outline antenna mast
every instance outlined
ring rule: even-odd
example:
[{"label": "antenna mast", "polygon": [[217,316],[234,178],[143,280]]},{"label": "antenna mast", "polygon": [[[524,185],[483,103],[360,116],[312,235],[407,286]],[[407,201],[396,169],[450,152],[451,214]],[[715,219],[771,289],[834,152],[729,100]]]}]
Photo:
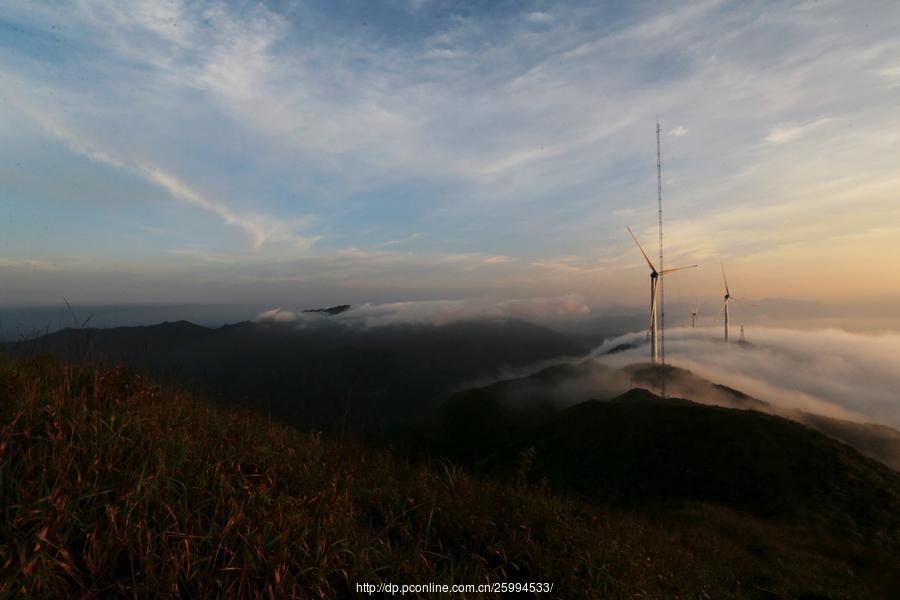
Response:
[{"label": "antenna mast", "polygon": [[[659,259],[659,272],[664,271],[663,248],[663,228],[662,205],[661,164],[660,133],[659,118],[657,114],[656,133],[657,157],[658,208]],[[659,278],[660,320],[659,334],[660,342],[660,353],[662,369],[661,374],[661,396],[666,397],[665,374],[665,366],[666,362],[665,347],[665,320],[664,287],[662,277]]]}]

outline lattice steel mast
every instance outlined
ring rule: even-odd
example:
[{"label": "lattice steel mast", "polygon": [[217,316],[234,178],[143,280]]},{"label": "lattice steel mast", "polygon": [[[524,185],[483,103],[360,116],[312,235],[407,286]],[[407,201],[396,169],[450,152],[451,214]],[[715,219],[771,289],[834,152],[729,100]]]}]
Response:
[{"label": "lattice steel mast", "polygon": [[[663,227],[662,204],[661,163],[660,127],[658,115],[657,114],[656,132],[657,160],[658,208],[659,265],[660,272],[665,271],[663,251]],[[659,305],[660,311],[659,334],[660,358],[662,367],[661,374],[661,396],[666,397],[665,374],[666,355],[665,352],[665,320],[664,287],[661,277],[658,283],[659,287]]]}]

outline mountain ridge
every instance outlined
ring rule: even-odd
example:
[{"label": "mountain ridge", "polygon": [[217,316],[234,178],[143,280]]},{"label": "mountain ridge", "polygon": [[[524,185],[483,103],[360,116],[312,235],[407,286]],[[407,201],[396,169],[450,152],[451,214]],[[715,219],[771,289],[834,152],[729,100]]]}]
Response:
[{"label": "mountain ridge", "polygon": [[4,345],[12,355],[52,354],[70,360],[92,360],[99,358],[163,378],[175,380],[192,389],[201,389],[223,402],[247,406],[300,427],[375,433],[400,422],[417,420],[427,414],[461,382],[501,377],[509,368],[524,368],[562,355],[577,356],[588,351],[557,332],[519,319],[460,321],[442,325],[406,323],[368,327],[344,324],[327,317],[300,324],[246,321],[211,329],[183,321],[149,326],[102,329],[68,329],[25,342]]}]

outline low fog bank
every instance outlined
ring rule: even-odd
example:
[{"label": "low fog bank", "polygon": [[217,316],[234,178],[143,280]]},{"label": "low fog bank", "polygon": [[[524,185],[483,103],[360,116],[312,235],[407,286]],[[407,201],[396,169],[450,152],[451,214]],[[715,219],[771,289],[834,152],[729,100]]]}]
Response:
[{"label": "low fog bank", "polygon": [[889,353],[900,345],[900,336],[869,336],[832,331],[754,330],[755,343],[725,343],[714,337],[715,330],[673,330],[667,337],[669,365],[664,370],[648,362],[645,334],[635,333],[612,338],[594,350],[594,356],[575,361],[561,361],[524,377],[500,381],[484,388],[494,399],[521,415],[549,415],[589,400],[611,400],[634,388],[645,388],[659,394],[662,372],[666,373],[666,391],[669,396],[722,407],[765,412],[794,420],[850,445],[866,455],[900,471],[900,417],[896,396],[900,375]]},{"label": "low fog bank", "polygon": [[[747,343],[725,343],[721,340],[722,332],[720,328],[676,328],[666,332],[666,352],[668,361],[714,383],[725,385],[772,404],[776,409],[805,411],[836,418],[865,422],[876,422],[900,428],[900,334],[868,335],[829,329],[810,331],[757,327],[747,330]],[[593,355],[604,364],[615,368],[647,360],[648,350],[645,332],[622,335],[608,340],[594,350]],[[737,337],[739,329],[732,332]]]},{"label": "low fog bank", "polygon": [[335,314],[307,311],[295,311],[278,308],[268,310],[258,315],[254,321],[261,323],[293,324],[298,327],[306,327],[328,322],[363,327],[372,327],[403,324],[420,324],[443,325],[454,321],[515,318],[539,323],[585,317],[591,313],[590,307],[576,296],[503,300],[480,299],[416,301],[376,304],[367,303],[355,305]]},{"label": "low fog bank", "polygon": [[[596,359],[588,358],[570,362],[563,362],[559,360],[527,375],[500,381],[495,384],[499,394],[498,399],[511,408],[528,410],[548,408],[554,411],[572,406],[588,400],[606,400],[611,399],[634,387],[636,383],[624,370],[611,367]],[[476,384],[466,387],[478,387]]]},{"label": "low fog bank", "polygon": [[[769,403],[779,412],[802,411],[846,420],[880,423],[900,428],[900,333],[873,335],[832,329],[804,330],[757,326],[747,330],[747,344],[736,343],[740,328],[732,328],[734,343],[722,343],[720,326],[704,328],[671,328],[666,335],[667,360],[673,365],[682,367],[711,382],[733,388]],[[516,300],[446,300],[354,305],[336,314],[272,309],[257,316],[256,323],[305,328],[333,324],[364,328],[404,324],[441,325],[456,321],[513,318],[539,323],[557,322],[567,326],[554,328],[583,343],[606,330],[609,337],[591,353],[601,364],[573,375],[573,379],[542,383],[548,389],[539,389],[533,380],[527,394],[531,401],[569,404],[592,398],[612,397],[638,384],[632,373],[616,374],[616,370],[631,364],[646,362],[648,353],[646,331],[617,335],[615,321],[631,324],[626,316],[611,317],[607,323],[578,296]],[[696,381],[683,381],[678,392],[699,402],[727,405],[734,397],[711,385],[695,390]],[[592,324],[597,331],[587,334]]]},{"label": "low fog bank", "polygon": [[[577,362],[565,363],[560,361],[528,376],[496,383],[500,400],[511,408],[530,410],[539,409],[560,410],[590,400],[611,400],[636,387],[659,392],[659,371],[651,363],[641,362],[621,366],[608,364],[601,358],[586,358]],[[688,399],[699,403],[744,409],[753,409],[772,412],[772,407],[768,404],[731,389],[721,387],[686,370],[669,367],[667,377],[667,395]]]}]

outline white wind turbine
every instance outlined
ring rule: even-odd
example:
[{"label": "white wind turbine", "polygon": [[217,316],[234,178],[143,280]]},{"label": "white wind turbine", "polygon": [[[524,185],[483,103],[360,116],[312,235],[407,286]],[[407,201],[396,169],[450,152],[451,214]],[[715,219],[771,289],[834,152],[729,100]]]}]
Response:
[{"label": "white wind turbine", "polygon": [[737,298],[733,297],[730,293],[728,286],[724,268],[724,263],[720,263],[722,268],[723,280],[725,287],[724,301],[719,311],[716,316],[718,316],[724,309],[724,339],[727,343],[729,339],[729,301],[737,301]]},{"label": "white wind turbine", "polygon": [[658,346],[657,309],[657,294],[659,277],[681,270],[697,267],[698,265],[692,265],[681,267],[671,268],[658,271],[643,249],[635,236],[627,225],[626,228],[646,261],[651,270],[650,279],[651,279],[650,300],[650,327],[651,359],[653,363],[659,363]]}]

